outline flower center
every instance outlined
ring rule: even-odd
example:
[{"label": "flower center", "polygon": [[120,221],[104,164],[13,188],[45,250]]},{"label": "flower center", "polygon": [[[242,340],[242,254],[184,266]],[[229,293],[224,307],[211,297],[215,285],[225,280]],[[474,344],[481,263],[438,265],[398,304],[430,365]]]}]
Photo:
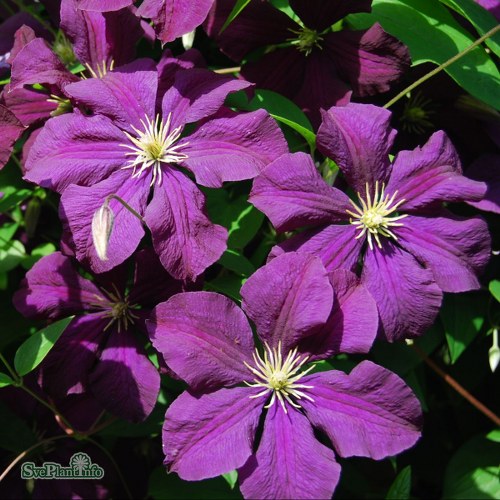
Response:
[{"label": "flower center", "polygon": [[292,44],[296,45],[298,50],[305,53],[306,57],[313,51],[313,47],[322,48],[319,42],[323,41],[323,37],[321,37],[317,31],[304,27],[299,30],[289,30],[293,33],[297,35],[297,38],[289,39]]},{"label": "flower center", "polygon": [[433,128],[433,124],[430,120],[430,116],[435,113],[431,108],[431,100],[426,98],[418,91],[414,96],[410,96],[404,107],[402,115],[400,119],[403,129],[408,132],[420,134],[424,133],[426,129]]},{"label": "flower center", "polygon": [[254,384],[244,383],[250,387],[264,388],[263,392],[250,396],[250,398],[255,398],[268,395],[272,391],[271,401],[264,408],[269,408],[278,400],[287,414],[285,400],[297,409],[301,407],[290,398],[292,397],[299,400],[303,398],[314,401],[311,397],[304,393],[301,389],[310,389],[314,387],[296,383],[315,367],[312,366],[300,373],[299,372],[302,367],[309,357],[307,356],[302,359],[296,348],[288,353],[287,357],[283,360],[281,352],[281,342],[278,342],[278,348],[271,349],[266,343],[263,359],[256,349],[253,355],[255,366],[252,367],[245,362],[245,366],[258,378],[253,378]]},{"label": "flower center", "polygon": [[[166,122],[161,121],[158,114],[155,121],[146,116],[145,121],[141,120],[143,127],[142,131],[132,126],[132,128],[136,134],[135,137],[127,132],[124,133],[132,144],[122,144],[120,145],[131,150],[125,154],[131,158],[128,165],[121,168],[132,168],[133,172],[132,177],[140,177],[143,171],[151,167],[153,169],[152,186],[158,178],[158,184],[161,184],[162,176],[162,170],[161,163],[179,163],[187,159],[187,155],[178,150],[188,145],[188,142],[178,145],[174,145],[181,135],[182,125],[170,131],[171,113],[169,113]],[[136,169],[140,166],[139,170]]]},{"label": "flower center", "polygon": [[[109,71],[113,71],[114,67],[114,60],[111,60],[108,68],[107,62],[103,59],[102,64],[96,63],[96,67],[95,69],[90,66],[90,64],[86,63],[85,66],[88,71],[93,78],[103,78]],[[86,79],[85,76],[81,78]]]},{"label": "flower center", "polygon": [[373,250],[373,238],[375,239],[379,248],[381,247],[380,235],[387,237],[391,237],[397,241],[396,235],[389,228],[401,226],[405,224],[396,222],[408,216],[408,214],[398,215],[394,214],[405,199],[395,202],[398,191],[395,191],[392,196],[385,194],[385,185],[383,183],[379,192],[379,182],[376,180],[373,200],[370,194],[370,186],[366,183],[366,199],[363,199],[359,192],[358,197],[361,207],[357,205],[350,199],[355,211],[345,210],[351,216],[350,223],[356,226],[361,231],[356,237],[357,240],[367,234],[369,247]]}]

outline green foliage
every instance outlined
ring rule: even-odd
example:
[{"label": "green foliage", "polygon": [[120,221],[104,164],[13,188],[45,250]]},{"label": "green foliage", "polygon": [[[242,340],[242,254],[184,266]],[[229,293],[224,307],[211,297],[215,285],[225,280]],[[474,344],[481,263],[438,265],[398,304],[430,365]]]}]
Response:
[{"label": "green foliage", "polygon": [[222,34],[229,25],[242,11],[250,2],[250,0],[237,0],[233,8],[228,17],[224,23],[219,33],[220,34]]},{"label": "green foliage", "polygon": [[34,334],[23,343],[17,350],[14,360],[14,365],[17,372],[20,376],[24,376],[36,368],[43,360],[52,348],[73,318],[72,316],[58,321],[50,325]]},{"label": "green foliage", "polygon": [[396,477],[394,481],[390,487],[385,500],[406,500],[410,498],[411,482],[411,466],[407,466],[400,471]]}]

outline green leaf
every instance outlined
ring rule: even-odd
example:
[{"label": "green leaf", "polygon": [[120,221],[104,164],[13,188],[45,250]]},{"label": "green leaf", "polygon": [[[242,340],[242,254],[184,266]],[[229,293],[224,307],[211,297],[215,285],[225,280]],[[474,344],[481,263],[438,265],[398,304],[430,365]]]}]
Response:
[{"label": "green leaf", "polygon": [[0,388],[14,384],[14,381],[11,377],[4,373],[0,373]]},{"label": "green leaf", "polygon": [[410,498],[411,482],[411,466],[407,466],[401,470],[390,487],[385,500],[406,500]]},{"label": "green leaf", "polygon": [[231,273],[219,276],[212,280],[208,282],[206,282],[204,288],[207,290],[215,291],[223,294],[237,301],[241,301],[240,290],[242,286],[246,279]]},{"label": "green leaf", "polygon": [[249,276],[255,272],[255,268],[251,262],[244,256],[238,252],[231,249],[227,249],[221,257],[218,262],[221,265],[227,269],[234,272],[239,275],[245,277]]},{"label": "green leaf", "polygon": [[312,125],[307,117],[299,107],[291,101],[277,93],[268,90],[256,89],[255,96],[249,104],[249,109],[257,109],[262,108],[267,110],[274,119],[290,127],[304,137],[308,144],[312,155],[316,146],[316,136],[313,131]]},{"label": "green leaf", "polygon": [[451,294],[445,295],[440,315],[445,328],[445,334],[450,354],[451,363],[455,363],[467,347],[474,339],[479,332],[484,322],[485,311],[484,302],[484,295],[476,293],[467,293],[465,294]]},{"label": "green leaf", "polygon": [[14,362],[15,369],[20,376],[23,376],[35,369],[42,361],[49,352],[73,318],[73,316],[58,321],[35,333],[22,344],[18,349],[15,355]]},{"label": "green leaf", "polygon": [[229,229],[228,246],[231,248],[244,248],[257,233],[265,218],[263,213],[259,211],[252,205],[246,202],[246,206],[242,209],[237,218],[232,221]]},{"label": "green leaf", "polygon": [[[461,15],[471,22],[480,35],[484,35],[488,31],[497,26],[498,22],[493,15],[480,5],[471,0],[440,0],[441,2]],[[485,41],[486,45],[498,56],[500,56],[500,33],[497,33]]]},{"label": "green leaf", "polygon": [[[386,31],[400,40],[408,46],[414,65],[426,62],[431,62],[440,65],[463,50],[473,43],[477,37],[473,36],[454,19],[449,11],[439,1],[417,0],[374,0],[372,6],[373,18],[378,20]],[[460,85],[472,95],[498,109],[500,108],[500,95],[498,91],[500,80],[500,74],[495,64],[482,47],[476,47],[472,51],[444,70]]]},{"label": "green leaf", "polygon": [[476,436],[463,445],[455,454],[448,464],[444,477],[443,498],[452,499],[500,499],[499,464],[500,450],[499,433],[496,431],[485,436]]},{"label": "green leaf", "polygon": [[15,241],[10,241],[1,245],[0,243],[0,272],[6,272],[17,267],[17,265],[23,261],[26,256],[25,247],[20,241],[14,240]]},{"label": "green leaf", "polygon": [[219,32],[219,36],[229,25],[242,11],[250,2],[250,0],[238,0],[229,15],[224,24]]},{"label": "green leaf", "polygon": [[238,489],[231,490],[222,477],[200,481],[196,481],[190,482],[181,480],[176,474],[167,474],[165,468],[159,467],[152,471],[149,482],[148,496],[154,499],[165,500],[173,499],[178,500],[210,500],[217,499],[221,500],[238,499],[242,498]]},{"label": "green leaf", "polygon": [[222,474],[222,477],[226,480],[229,485],[231,489],[234,489],[238,479],[238,474],[237,470],[234,470],[226,474]]},{"label": "green leaf", "polygon": [[491,280],[489,284],[489,290],[496,300],[500,302],[500,281],[498,280]]}]

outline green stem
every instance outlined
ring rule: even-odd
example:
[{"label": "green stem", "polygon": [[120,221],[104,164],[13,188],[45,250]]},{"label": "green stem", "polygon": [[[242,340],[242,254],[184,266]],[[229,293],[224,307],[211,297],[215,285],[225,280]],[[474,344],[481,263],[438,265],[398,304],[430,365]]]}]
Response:
[{"label": "green stem", "polygon": [[104,204],[108,205],[110,199],[114,199],[120,203],[131,213],[136,217],[144,224],[144,220],[142,216],[137,212],[120,197],[119,196],[114,194],[111,194],[106,197]]},{"label": "green stem", "polygon": [[410,85],[388,102],[382,107],[388,108],[394,104],[408,93],[432,77],[464,56],[487,39],[492,36],[500,30],[500,25],[497,25],[482,36],[473,43],[460,52],[425,75]]},{"label": "green stem", "polygon": [[11,376],[16,383],[20,383],[20,379],[17,374],[10,365],[2,354],[0,352],[0,359],[4,364],[9,372]]}]

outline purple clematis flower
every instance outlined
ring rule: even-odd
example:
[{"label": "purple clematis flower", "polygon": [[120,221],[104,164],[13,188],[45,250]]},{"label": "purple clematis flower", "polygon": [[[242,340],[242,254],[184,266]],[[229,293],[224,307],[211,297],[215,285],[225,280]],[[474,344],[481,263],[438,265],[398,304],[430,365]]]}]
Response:
[{"label": "purple clematis flower", "polygon": [[9,159],[14,146],[15,141],[20,137],[25,129],[23,125],[11,111],[6,107],[0,104],[0,169],[3,168]]},{"label": "purple clematis flower", "polygon": [[[378,459],[395,454],[413,445],[420,436],[421,412],[418,401],[404,382],[391,372],[368,361],[361,362],[349,375],[336,371],[308,374],[314,367],[305,368],[309,360],[320,360],[339,352],[366,352],[373,342],[377,328],[377,314],[374,301],[352,273],[342,270],[327,274],[319,259],[310,255],[291,253],[276,258],[251,276],[241,289],[243,309],[255,324],[258,336],[265,346],[262,353],[254,347],[252,329],[243,312],[229,299],[216,293],[200,292],[178,294],[155,308],[148,325],[153,344],[164,356],[169,367],[189,384],[189,390],[180,395],[168,408],[163,429],[163,445],[166,466],[185,480],[200,480],[238,469],[241,490],[245,498],[330,498],[339,479],[340,468],[331,449],[317,440],[313,429],[325,434],[340,456],[365,456]],[[262,438],[257,446],[256,434],[262,414],[264,418]]]},{"label": "purple clematis flower", "polygon": [[241,75],[261,88],[270,89],[291,99],[309,115],[315,125],[320,123],[320,109],[349,102],[352,93],[356,96],[368,96],[389,90],[392,83],[396,82],[409,67],[410,60],[407,48],[394,38],[383,31],[380,25],[376,24],[366,31],[332,31],[330,27],[351,13],[371,11],[371,0],[348,1],[344,0],[291,0],[290,5],[301,21],[296,22],[265,0],[252,0],[219,36],[219,32],[235,3],[231,0],[217,0],[206,24],[207,33],[216,39],[223,52],[236,61],[240,61],[248,54],[259,48],[270,47],[258,60],[243,64]]},{"label": "purple clematis flower", "polygon": [[125,265],[106,275],[102,275],[91,281],[82,277],[72,259],[57,252],[41,259],[27,274],[21,289],[14,296],[14,305],[24,315],[32,318],[55,320],[72,315],[76,315],[41,365],[41,383],[44,390],[56,397],[91,391],[95,398],[109,411],[130,421],[140,421],[147,417],[155,405],[160,386],[160,377],[157,370],[147,357],[141,337],[145,332],[144,322],[155,302],[164,299],[182,290],[182,283],[174,280],[167,274],[156,258],[153,252],[144,250],[136,254],[134,282],[129,292],[126,287],[127,269]]},{"label": "purple clematis flower", "polygon": [[[265,110],[207,120],[189,136],[181,137],[186,124],[206,119],[218,111],[228,93],[248,87],[249,83],[218,75],[207,70],[195,68],[177,72],[172,86],[162,96],[163,83],[152,60],[138,60],[98,79],[91,79],[66,86],[66,92],[77,102],[95,112],[91,117],[75,113],[54,118],[47,123],[33,145],[26,163],[26,179],[63,193],[60,214],[78,259],[87,264],[96,272],[108,271],[131,255],[144,235],[143,223],[114,199],[109,204],[116,217],[108,248],[108,260],[103,261],[96,255],[90,233],[92,216],[111,194],[119,196],[143,217],[152,234],[153,244],[165,268],[177,279],[194,279],[219,258],[226,248],[227,230],[211,223],[206,214],[203,194],[179,167],[191,170],[199,184],[210,187],[220,187],[223,182],[254,178],[269,163],[287,151],[286,142],[278,126]],[[152,187],[154,192],[151,201],[149,195]]]},{"label": "purple clematis flower", "polygon": [[355,202],[322,179],[310,157],[301,153],[284,156],[268,166],[255,182],[249,200],[268,216],[278,231],[288,231],[302,227],[313,227],[276,246],[270,254],[277,255],[285,251],[309,252],[319,256],[329,270],[340,268],[355,270],[362,259],[362,281],[377,301],[381,322],[381,333],[390,341],[421,335],[432,324],[441,304],[442,292],[459,292],[479,288],[478,277],[490,257],[490,240],[486,222],[480,217],[461,218],[442,207],[447,202],[482,200],[486,190],[485,183],[473,181],[463,176],[458,157],[449,139],[441,132],[436,132],[422,148],[399,152],[391,166],[388,155],[396,133],[389,125],[390,112],[370,105],[350,104],[323,112],[323,122],[317,135],[318,149],[338,164],[347,181],[357,194]]},{"label": "purple clematis flower", "polygon": [[479,201],[471,201],[469,204],[481,210],[500,214],[500,154],[489,154],[479,157],[466,171],[467,177],[479,181],[485,182],[487,186],[487,191],[483,199]]}]

